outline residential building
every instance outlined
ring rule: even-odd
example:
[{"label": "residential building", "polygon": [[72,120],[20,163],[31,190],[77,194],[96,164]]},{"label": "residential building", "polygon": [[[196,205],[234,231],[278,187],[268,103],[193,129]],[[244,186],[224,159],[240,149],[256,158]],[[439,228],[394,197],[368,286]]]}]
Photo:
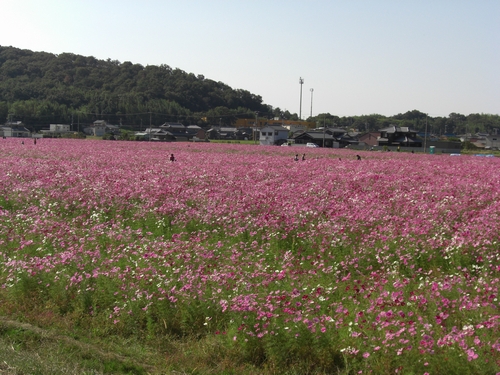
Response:
[{"label": "residential building", "polygon": [[210,128],[207,132],[207,134],[209,139],[222,140],[235,140],[237,139],[238,129],[235,127],[216,127],[218,126]]},{"label": "residential building", "polygon": [[422,140],[417,138],[417,132],[414,130],[412,130],[408,127],[403,127],[391,126],[380,130],[380,137],[378,140],[378,146],[389,146],[412,147],[422,147]]},{"label": "residential building", "polygon": [[358,144],[358,140],[351,136],[345,129],[337,128],[318,128],[318,129],[295,133],[292,137],[295,144],[301,144],[314,143],[321,147],[332,148],[342,148],[354,144]]},{"label": "residential building", "polygon": [[380,132],[370,132],[360,135],[358,138],[359,143],[362,144],[373,147],[374,146],[378,146],[378,140],[380,136]]},{"label": "residential building", "polygon": [[281,144],[286,142],[288,138],[289,130],[281,126],[270,126],[266,126],[261,129],[260,128],[259,145],[274,145]]},{"label": "residential building", "polygon": [[97,136],[103,136],[106,134],[120,135],[120,130],[119,126],[115,125],[108,124],[105,120],[97,120],[89,127],[84,128],[84,133],[88,135]]},{"label": "residential building", "polygon": [[40,131],[43,135],[44,136],[50,137],[59,136],[71,132],[70,127],[72,127],[68,124],[50,124],[48,129],[43,129]]},{"label": "residential building", "polygon": [[500,150],[500,135],[487,135],[489,136],[485,136],[485,148],[489,149],[493,149]]},{"label": "residential building", "polygon": [[5,123],[5,125],[0,127],[0,136],[3,137],[13,137],[20,138],[31,137],[31,133],[24,125],[21,121],[17,121],[15,122],[9,122]]}]

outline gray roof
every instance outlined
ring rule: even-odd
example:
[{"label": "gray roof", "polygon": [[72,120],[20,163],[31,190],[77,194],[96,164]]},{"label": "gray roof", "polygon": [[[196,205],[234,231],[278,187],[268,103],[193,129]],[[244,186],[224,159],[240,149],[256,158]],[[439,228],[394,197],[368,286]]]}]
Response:
[{"label": "gray roof", "polygon": [[381,132],[392,133],[400,132],[398,133],[409,133],[411,132],[416,133],[416,131],[411,129],[408,127],[403,127],[392,126],[382,129],[378,130]]},{"label": "gray roof", "polygon": [[334,136],[328,133],[318,132],[306,132],[299,134],[293,138],[304,138],[308,137],[309,138],[321,140],[323,139],[327,140],[336,139]]}]

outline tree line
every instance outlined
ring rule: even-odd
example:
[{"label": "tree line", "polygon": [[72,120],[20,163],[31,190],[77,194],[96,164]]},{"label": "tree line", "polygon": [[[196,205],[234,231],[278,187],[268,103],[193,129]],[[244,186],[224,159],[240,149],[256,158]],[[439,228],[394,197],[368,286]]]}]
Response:
[{"label": "tree line", "polygon": [[452,137],[467,133],[472,134],[480,133],[495,134],[500,131],[500,116],[491,114],[473,114],[465,115],[457,113],[452,113],[446,117],[432,117],[424,113],[417,110],[414,110],[388,117],[377,114],[359,116],[339,117],[328,113],[319,115],[309,119],[311,121],[315,121],[319,124],[324,124],[329,127],[336,127],[356,129],[363,132],[375,131],[392,126],[408,127],[419,132],[424,132],[438,136],[445,136]]},{"label": "tree line", "polygon": [[29,126],[52,123],[64,123],[80,121],[87,122],[97,119],[107,119],[110,123],[135,124],[163,121],[176,121],[190,123],[196,123],[204,119],[216,118],[218,124],[222,116],[224,122],[231,122],[236,115],[258,112],[264,114],[272,112],[271,107],[263,103],[261,96],[253,94],[246,90],[232,88],[226,84],[164,65],[157,66],[153,65],[144,66],[126,61],[121,63],[115,60],[102,60],[70,53],[54,54],[0,46],[0,118],[6,119],[10,116],[14,120],[20,120]]},{"label": "tree line", "polygon": [[[22,121],[30,128],[37,130],[51,123],[89,123],[97,119],[104,119],[113,124],[120,124],[125,128],[144,127],[165,122],[180,122],[185,124],[212,125],[220,124],[231,125],[238,118],[253,118],[258,111],[260,118],[279,118],[298,121],[297,114],[263,103],[262,97],[242,89],[234,89],[225,84],[163,64],[158,66],[152,65],[144,66],[127,61],[122,63],[115,60],[100,60],[90,56],[83,56],[70,53],[54,54],[0,46],[0,120]],[[493,133],[500,128],[500,116],[487,114],[468,114],[451,113],[448,117],[430,117],[416,109],[389,117],[377,114],[341,117],[326,113],[307,118],[321,126],[352,128],[362,131],[374,131],[389,126],[408,126],[419,131],[428,131],[439,135],[483,132]]]}]

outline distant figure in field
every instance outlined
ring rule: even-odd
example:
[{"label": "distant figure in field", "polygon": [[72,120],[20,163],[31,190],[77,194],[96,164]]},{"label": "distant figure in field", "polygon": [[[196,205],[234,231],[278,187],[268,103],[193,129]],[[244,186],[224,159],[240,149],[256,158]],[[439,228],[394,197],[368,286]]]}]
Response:
[{"label": "distant figure in field", "polygon": [[174,154],[171,154],[170,157],[170,161],[172,162],[176,161],[175,156],[174,158]]},{"label": "distant figure in field", "polygon": [[22,141],[22,145],[24,145],[24,141]]},{"label": "distant figure in field", "polygon": [[356,155],[357,159],[357,160],[361,160],[361,159],[360,155]]},{"label": "distant figure in field", "polygon": [[297,153],[294,158],[294,161],[299,161],[299,158]]},{"label": "distant figure in field", "polygon": [[302,161],[305,161],[306,160],[305,153],[302,155]]},{"label": "distant figure in field", "polygon": [[37,141],[36,142],[36,138],[34,138],[34,145],[36,145]]}]

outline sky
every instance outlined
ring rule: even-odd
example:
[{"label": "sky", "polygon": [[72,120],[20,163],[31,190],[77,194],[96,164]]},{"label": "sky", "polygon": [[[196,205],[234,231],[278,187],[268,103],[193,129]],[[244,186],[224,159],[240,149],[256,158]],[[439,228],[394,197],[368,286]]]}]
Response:
[{"label": "sky", "polygon": [[307,117],[327,113],[343,117],[376,114],[389,116],[418,109],[432,117],[447,116],[453,112],[467,115],[473,113],[500,114],[500,0],[176,0],[0,0],[0,45],[59,54],[65,52],[107,60],[129,61],[143,66],[164,64],[262,96],[263,103]]}]

